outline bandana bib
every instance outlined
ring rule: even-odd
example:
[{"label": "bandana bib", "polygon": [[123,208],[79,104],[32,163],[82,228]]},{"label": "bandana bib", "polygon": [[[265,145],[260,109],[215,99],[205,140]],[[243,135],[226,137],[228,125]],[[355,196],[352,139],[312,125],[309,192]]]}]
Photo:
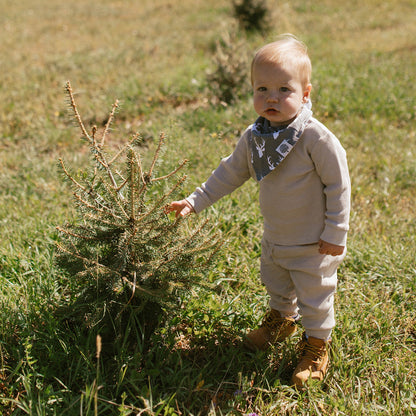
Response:
[{"label": "bandana bib", "polygon": [[256,174],[257,181],[259,182],[272,171],[281,163],[294,147],[301,136],[305,127],[306,123],[312,115],[309,105],[304,105],[299,115],[292,123],[285,127],[278,129],[271,127],[269,121],[262,117],[259,117],[254,124],[250,126],[251,130],[251,135],[249,144],[251,153],[251,162]]}]

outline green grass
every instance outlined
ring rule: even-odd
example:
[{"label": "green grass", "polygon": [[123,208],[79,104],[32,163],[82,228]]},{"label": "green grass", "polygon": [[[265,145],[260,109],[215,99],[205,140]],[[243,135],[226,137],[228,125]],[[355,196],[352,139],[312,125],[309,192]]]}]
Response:
[{"label": "green grass", "polygon": [[18,2],[0,1],[3,38],[0,48],[2,75],[0,83],[0,292],[0,412],[4,415],[249,415],[416,415],[416,263],[416,182],[415,175],[416,135],[415,120],[416,102],[412,88],[416,66],[416,1],[409,0],[354,2],[320,1],[272,2],[275,27],[267,36],[253,35],[245,40],[250,52],[281,32],[293,32],[308,44],[313,62],[313,99],[315,115],[337,134],[348,153],[353,190],[349,254],[340,269],[336,303],[338,324],[334,332],[332,363],[326,381],[299,394],[288,386],[296,338],[268,354],[247,354],[238,343],[245,331],[257,324],[267,307],[267,298],[258,273],[262,229],[255,182],[249,183],[202,214],[227,235],[224,250],[207,279],[216,285],[215,292],[197,292],[180,300],[178,310],[154,336],[149,350],[144,352],[140,333],[130,324],[125,339],[115,346],[116,354],[109,354],[106,344],[96,359],[96,332],[62,326],[58,311],[70,302],[75,283],[54,265],[56,228],[74,215],[71,195],[56,165],[60,156],[75,168],[82,166],[88,156],[69,117],[63,89],[67,78],[71,81],[81,113],[88,122],[102,126],[115,98],[122,103],[112,135],[115,146],[139,130],[145,138],[150,153],[161,130],[170,137],[163,161],[167,170],[185,157],[189,160],[184,196],[206,178],[221,158],[231,152],[239,134],[255,119],[249,96],[228,107],[213,105],[207,89],[206,71],[212,70],[215,42],[227,28],[233,29],[232,2],[190,0],[180,1],[70,1],[22,0]]}]

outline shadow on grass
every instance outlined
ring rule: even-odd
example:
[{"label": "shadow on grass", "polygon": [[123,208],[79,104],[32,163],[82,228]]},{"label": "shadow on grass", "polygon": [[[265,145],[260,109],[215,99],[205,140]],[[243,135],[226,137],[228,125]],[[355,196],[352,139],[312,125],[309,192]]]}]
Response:
[{"label": "shadow on grass", "polygon": [[207,414],[210,409],[220,408],[222,412],[235,411],[244,413],[254,402],[259,394],[271,394],[276,387],[288,385],[294,366],[294,344],[289,344],[279,351],[273,350],[267,353],[252,353],[243,346],[241,334],[234,329],[217,322],[209,333],[203,328],[193,327],[182,321],[180,324],[169,328],[169,333],[159,334],[153,338],[153,344],[142,360],[142,367],[136,371],[147,376],[146,385],[142,393],[158,398],[162,407],[168,405],[166,400],[170,400],[169,405],[181,414]]},{"label": "shadow on grass", "polygon": [[[294,340],[283,348],[265,353],[252,353],[243,348],[241,328],[246,328],[246,323],[237,316],[232,323],[218,314],[209,312],[195,312],[191,319],[186,311],[165,321],[149,337],[149,332],[142,330],[142,322],[129,306],[119,317],[116,328],[112,319],[101,321],[99,325],[90,326],[79,310],[65,316],[68,311],[59,309],[35,323],[32,329],[32,335],[16,341],[13,350],[15,357],[9,354],[7,377],[11,397],[18,391],[21,406],[39,401],[51,404],[50,408],[62,415],[79,415],[80,409],[86,414],[94,414],[91,407],[96,396],[98,414],[120,415],[120,408],[146,415],[167,414],[203,415],[214,409],[221,409],[222,413],[245,414],[251,409],[260,394],[264,400],[267,396],[272,400],[272,393],[288,384],[293,367]],[[99,337],[103,341],[98,345]]]}]

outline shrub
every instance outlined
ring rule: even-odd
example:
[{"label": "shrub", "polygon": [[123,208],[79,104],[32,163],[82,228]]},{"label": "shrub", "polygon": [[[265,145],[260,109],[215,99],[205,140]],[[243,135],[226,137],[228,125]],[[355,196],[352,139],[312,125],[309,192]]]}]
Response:
[{"label": "shrub", "polygon": [[247,47],[246,42],[242,39],[238,40],[236,35],[232,35],[226,32],[216,44],[216,53],[214,57],[214,62],[216,66],[214,71],[210,72],[207,77],[210,90],[217,99],[223,103],[230,104],[248,93],[250,89],[249,78],[249,69]]},{"label": "shrub", "polygon": [[249,33],[256,32],[266,33],[270,28],[270,21],[268,17],[270,13],[266,4],[265,0],[242,0],[238,2],[234,0],[233,3],[234,16],[237,20],[241,29]]},{"label": "shrub", "polygon": [[166,136],[162,134],[149,168],[145,171],[138,151],[140,136],[136,135],[116,153],[111,156],[107,151],[106,140],[118,105],[116,101],[100,138],[95,127],[88,133],[78,112],[69,81],[66,88],[74,116],[92,156],[90,165],[76,175],[69,170],[60,158],[60,166],[74,191],[75,203],[80,217],[62,227],[58,227],[61,237],[57,262],[59,266],[79,281],[75,301],[65,311],[64,315],[67,322],[78,323],[82,321],[89,328],[96,327],[104,342],[123,336],[127,325],[134,324],[145,339],[149,338],[167,309],[172,314],[180,294],[198,285],[203,286],[203,272],[211,266],[213,257],[220,245],[219,234],[210,232],[206,221],[186,233],[183,226],[187,219],[172,220],[166,213],[166,203],[179,189],[186,176],[178,177],[177,173],[184,167],[185,161],[168,174],[157,175],[158,158]]}]

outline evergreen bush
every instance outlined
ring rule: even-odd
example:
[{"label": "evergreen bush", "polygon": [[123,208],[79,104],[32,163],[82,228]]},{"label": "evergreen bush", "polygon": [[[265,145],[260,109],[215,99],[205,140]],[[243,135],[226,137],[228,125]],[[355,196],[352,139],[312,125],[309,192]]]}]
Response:
[{"label": "evergreen bush", "polygon": [[269,30],[271,25],[269,17],[270,13],[265,0],[243,0],[239,1],[233,0],[233,6],[234,16],[237,20],[241,29],[249,33],[259,32],[264,34]]},{"label": "evergreen bush", "polygon": [[160,135],[160,139],[149,168],[145,171],[139,151],[140,136],[136,135],[114,154],[107,151],[107,140],[118,105],[117,100],[100,136],[95,125],[90,134],[86,129],[77,108],[69,81],[66,86],[71,110],[82,134],[82,138],[89,147],[92,157],[88,166],[75,175],[60,158],[60,167],[73,189],[76,206],[79,216],[64,226],[58,227],[60,238],[57,264],[78,282],[74,300],[65,311],[66,322],[78,324],[82,322],[87,329],[95,328],[105,341],[112,342],[118,337],[126,337],[126,331],[137,330],[146,341],[166,314],[174,313],[180,295],[198,286],[208,286],[203,274],[212,266],[212,259],[219,249],[221,240],[219,234],[212,232],[207,222],[190,224],[190,220],[181,218],[174,220],[166,214],[166,204],[178,192],[186,177],[177,174],[185,166],[186,160],[170,173],[158,176],[156,172],[163,164],[158,161],[165,139],[164,133]]},{"label": "evergreen bush", "polygon": [[216,42],[216,51],[214,58],[215,69],[207,75],[209,89],[216,98],[225,105],[233,103],[241,97],[245,95],[250,91],[249,75],[249,62],[246,43],[244,39],[238,39],[237,35],[225,31],[220,40]]}]

